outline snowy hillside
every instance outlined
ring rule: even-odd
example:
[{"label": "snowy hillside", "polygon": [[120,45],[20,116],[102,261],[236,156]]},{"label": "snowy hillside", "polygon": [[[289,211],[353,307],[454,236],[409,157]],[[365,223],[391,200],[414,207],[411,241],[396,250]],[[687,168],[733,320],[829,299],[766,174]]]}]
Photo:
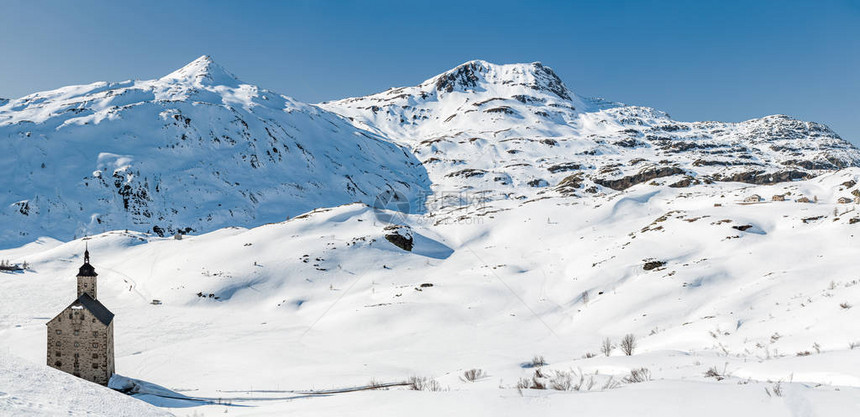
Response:
[{"label": "snowy hillside", "polygon": [[702,182],[729,181],[763,184],[813,177],[829,170],[860,165],[860,152],[824,125],[800,121],[779,115],[737,123],[675,121],[662,111],[578,96],[549,68],[539,63],[499,65],[473,60],[413,87],[394,88],[375,95],[323,103],[322,107],[349,117],[356,126],[378,132],[412,148],[429,172],[436,190],[478,192],[492,200],[531,197],[555,186],[563,194],[610,192],[661,177],[674,176],[673,186],[684,187]]},{"label": "snowy hillside", "polygon": [[28,363],[20,358],[0,353],[0,415],[7,416],[107,416],[119,417],[168,416],[172,414],[101,386],[93,384],[52,368]]},{"label": "snowy hillside", "polygon": [[243,82],[205,56],[160,79],[72,86],[0,102],[0,128],[2,177],[9,184],[0,197],[0,222],[17,225],[0,231],[0,247],[29,242],[43,235],[63,239],[111,230],[126,229],[169,235],[179,231],[200,233],[227,226],[252,226],[280,220],[312,209],[357,201],[370,202],[380,193],[393,190],[413,200],[429,185],[424,169],[411,153],[374,134],[354,128],[337,116],[315,107]]},{"label": "snowy hillside", "polygon": [[[719,183],[683,189],[642,183],[621,192],[587,199],[555,198],[534,201],[507,211],[470,217],[465,222],[433,224],[430,215],[408,215],[415,247],[408,253],[389,242],[378,214],[361,203],[319,210],[283,222],[250,229],[230,228],[178,240],[117,231],[94,236],[87,241],[99,276],[100,300],[116,314],[117,373],[164,387],[169,396],[194,398],[178,400],[144,392],[136,397],[183,414],[279,415],[296,412],[317,415],[530,415],[537,410],[543,415],[633,415],[646,410],[652,415],[854,416],[860,397],[860,329],[849,324],[860,320],[860,277],[856,268],[860,215],[855,204],[837,204],[839,198],[857,194],[860,169],[852,168],[811,180],[771,185]],[[74,296],[74,276],[85,242],[42,240],[17,249],[0,251],[0,258],[31,263],[30,271],[0,275],[0,347],[35,363],[44,363],[44,322]],[[435,382],[443,392],[414,392],[400,388],[314,396],[307,391],[403,381],[412,375]],[[630,357],[618,345],[625,334],[633,334],[637,343]],[[630,371],[646,367],[650,376],[637,384]],[[470,383],[464,373],[477,368],[485,375]],[[613,346],[607,358],[600,349],[606,337]],[[534,356],[543,356],[548,364],[531,367]],[[754,193],[768,201],[744,203]],[[769,201],[774,194],[787,201]],[[797,202],[806,197],[819,203]]]},{"label": "snowy hillside", "polygon": [[[71,302],[85,244],[98,275],[99,300],[115,314],[116,376],[110,384],[137,399],[178,415],[557,416],[855,416],[860,406],[860,326],[860,277],[856,263],[860,242],[860,152],[824,125],[774,115],[740,123],[676,122],[660,111],[578,96],[542,64],[497,65],[474,60],[419,85],[313,106],[243,83],[204,56],[161,79],[70,87],[0,102],[0,137],[8,151],[0,156],[8,186],[1,202],[0,261],[28,267],[0,273],[0,390],[0,413],[70,414],[130,399],[46,369],[45,323]],[[45,399],[61,388],[92,403],[82,405]],[[374,207],[378,194],[404,197],[386,207],[406,208],[399,213]]]}]

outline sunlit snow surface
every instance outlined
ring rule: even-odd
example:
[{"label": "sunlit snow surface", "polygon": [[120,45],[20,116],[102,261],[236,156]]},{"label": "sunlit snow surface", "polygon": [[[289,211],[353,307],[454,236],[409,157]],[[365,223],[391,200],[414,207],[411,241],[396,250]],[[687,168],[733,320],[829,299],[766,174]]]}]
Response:
[{"label": "sunlit snow surface", "polygon": [[129,229],[171,235],[182,229],[203,233],[227,226],[255,226],[281,220],[316,208],[355,202],[372,203],[379,193],[393,190],[410,200],[417,200],[429,186],[426,171],[411,153],[379,136],[353,127],[340,116],[239,80],[205,56],[160,79],[102,83],[66,87],[0,103],[0,173],[7,184],[0,196],[0,222],[16,226],[0,230],[0,247],[23,244],[44,235],[66,240],[110,230]]},{"label": "sunlit snow surface", "polygon": [[[198,401],[139,394],[138,398],[167,408],[175,414],[300,415],[658,415],[853,416],[860,405],[860,348],[849,348],[860,341],[860,276],[856,268],[860,211],[852,204],[835,204],[837,198],[851,193],[842,183],[860,179],[860,170],[848,169],[811,180],[771,186],[720,184],[681,189],[642,184],[620,193],[591,199],[553,198],[524,203],[508,201],[508,210],[462,219],[412,215],[405,219],[417,237],[414,253],[404,252],[385,240],[379,214],[362,204],[340,206],[253,229],[228,228],[179,240],[118,231],[97,235],[87,240],[99,276],[100,300],[115,313],[117,373]],[[72,299],[84,241],[41,240],[20,248],[0,251],[0,258],[32,264],[29,272],[0,275],[0,348],[39,369],[45,361],[45,322]],[[544,374],[572,370],[596,381],[590,391],[517,390],[518,379],[533,377],[535,370],[524,365],[537,354],[545,357]],[[412,375],[435,379],[446,392],[409,391],[403,388],[314,396],[305,392],[401,381]],[[598,350],[607,336],[616,344],[628,332],[638,337],[634,356],[623,356],[617,348],[606,358]],[[603,388],[610,375],[616,382],[640,366],[650,369],[653,381]],[[788,200],[817,196],[819,203],[778,202],[742,203],[752,193],[766,197],[789,192]],[[481,368],[488,376],[474,383],[462,380],[464,370]],[[727,376],[722,382],[704,376],[711,366]],[[646,271],[642,266],[651,259],[667,262],[662,268]],[[0,406],[15,413],[17,405],[0,398]],[[783,396],[771,394],[779,380]]]},{"label": "sunlit snow surface", "polygon": [[[0,273],[0,415],[185,415],[442,416],[856,416],[860,406],[860,279],[857,264],[860,213],[857,209],[860,152],[825,126],[775,115],[739,123],[675,121],[661,111],[575,95],[548,67],[538,64],[498,65],[474,60],[414,86],[314,106],[244,83],[205,56],[160,79],[74,86],[0,102],[0,137],[8,150],[0,156],[7,187],[0,199],[0,260],[29,265],[26,271]],[[45,324],[75,297],[75,275],[87,244],[99,277],[99,300],[115,313],[116,376],[110,386],[129,392],[127,396],[46,368]],[[414,239],[411,253],[384,238],[395,230]],[[399,383],[416,376],[439,390],[412,391]],[[624,356],[617,346],[627,333],[638,340],[632,356]],[[633,384],[627,376],[645,367],[651,379]],[[607,337],[615,347],[607,358],[599,349]],[[463,373],[478,368],[482,377],[470,383]],[[538,381],[550,389],[517,388]],[[754,186],[731,180],[780,184]],[[536,355],[548,363],[534,368]]]}]

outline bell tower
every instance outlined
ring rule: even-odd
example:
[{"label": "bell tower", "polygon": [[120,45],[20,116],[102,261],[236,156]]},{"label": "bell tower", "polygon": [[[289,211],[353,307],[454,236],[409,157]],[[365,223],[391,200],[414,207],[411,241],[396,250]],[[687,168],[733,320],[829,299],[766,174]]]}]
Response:
[{"label": "bell tower", "polygon": [[88,248],[86,248],[84,255],[84,264],[79,268],[79,272],[77,276],[77,296],[79,297],[85,293],[89,294],[92,299],[97,300],[97,274],[94,268],[90,263]]}]

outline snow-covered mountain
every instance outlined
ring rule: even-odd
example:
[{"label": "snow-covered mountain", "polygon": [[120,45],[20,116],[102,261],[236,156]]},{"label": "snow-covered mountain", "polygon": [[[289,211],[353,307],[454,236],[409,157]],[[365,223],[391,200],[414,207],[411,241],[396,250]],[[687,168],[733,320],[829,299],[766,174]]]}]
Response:
[{"label": "snow-covered mountain", "polygon": [[[117,383],[136,398],[181,415],[424,415],[560,416],[655,415],[659,416],[855,416],[860,392],[860,327],[860,288],[856,262],[860,225],[860,152],[824,126],[776,115],[739,123],[679,122],[656,110],[577,96],[548,68],[539,64],[495,65],[476,60],[420,84],[365,97],[310,106],[244,83],[205,57],[161,79],[63,88],[0,104],[0,138],[9,149],[0,158],[9,185],[1,202],[0,260],[29,267],[0,273],[0,353],[0,375],[0,414],[58,414],[89,408],[137,412],[128,399],[45,369],[45,322],[69,303],[85,246],[99,275],[99,299],[116,314]],[[427,192],[435,192],[423,211],[399,214],[367,205],[378,194],[401,195],[417,208]],[[49,395],[65,386],[85,402],[53,401]],[[410,379],[413,383],[386,390],[363,390]],[[178,240],[152,231],[165,235],[190,226],[194,231]],[[618,345],[628,334],[635,342],[627,355]]]},{"label": "snow-covered mountain", "polygon": [[552,186],[567,195],[617,190],[661,177],[677,176],[670,181],[677,188],[710,181],[735,181],[763,184],[808,178],[830,170],[860,165],[860,152],[824,125],[796,120],[780,114],[738,123],[704,122],[678,122],[659,110],[580,96],[571,91],[551,69],[539,63],[502,65],[473,60],[412,87],[395,88],[373,95],[324,103],[320,106],[349,117],[355,125],[385,135],[411,148],[427,168],[437,190],[478,192],[492,199],[531,197]]},{"label": "snow-covered mountain", "polygon": [[353,127],[335,114],[240,81],[205,55],[165,77],[147,81],[101,82],[37,93],[18,99],[0,102],[0,127],[2,179],[9,185],[0,195],[0,223],[11,225],[0,232],[0,245],[28,242],[42,235],[65,239],[108,230],[125,229],[167,234],[183,231],[205,232],[228,226],[251,226],[280,220],[317,208],[359,201],[370,202],[380,193],[393,192],[414,200],[430,185],[424,168],[410,152],[380,136]]}]

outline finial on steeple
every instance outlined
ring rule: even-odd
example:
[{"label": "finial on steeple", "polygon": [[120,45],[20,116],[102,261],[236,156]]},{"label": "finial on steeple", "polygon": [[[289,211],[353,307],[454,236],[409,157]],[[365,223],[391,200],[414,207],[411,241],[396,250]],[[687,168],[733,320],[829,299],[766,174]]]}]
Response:
[{"label": "finial on steeple", "polygon": [[85,247],[84,262],[85,264],[89,264],[89,259],[88,244],[89,243],[85,242]]}]

